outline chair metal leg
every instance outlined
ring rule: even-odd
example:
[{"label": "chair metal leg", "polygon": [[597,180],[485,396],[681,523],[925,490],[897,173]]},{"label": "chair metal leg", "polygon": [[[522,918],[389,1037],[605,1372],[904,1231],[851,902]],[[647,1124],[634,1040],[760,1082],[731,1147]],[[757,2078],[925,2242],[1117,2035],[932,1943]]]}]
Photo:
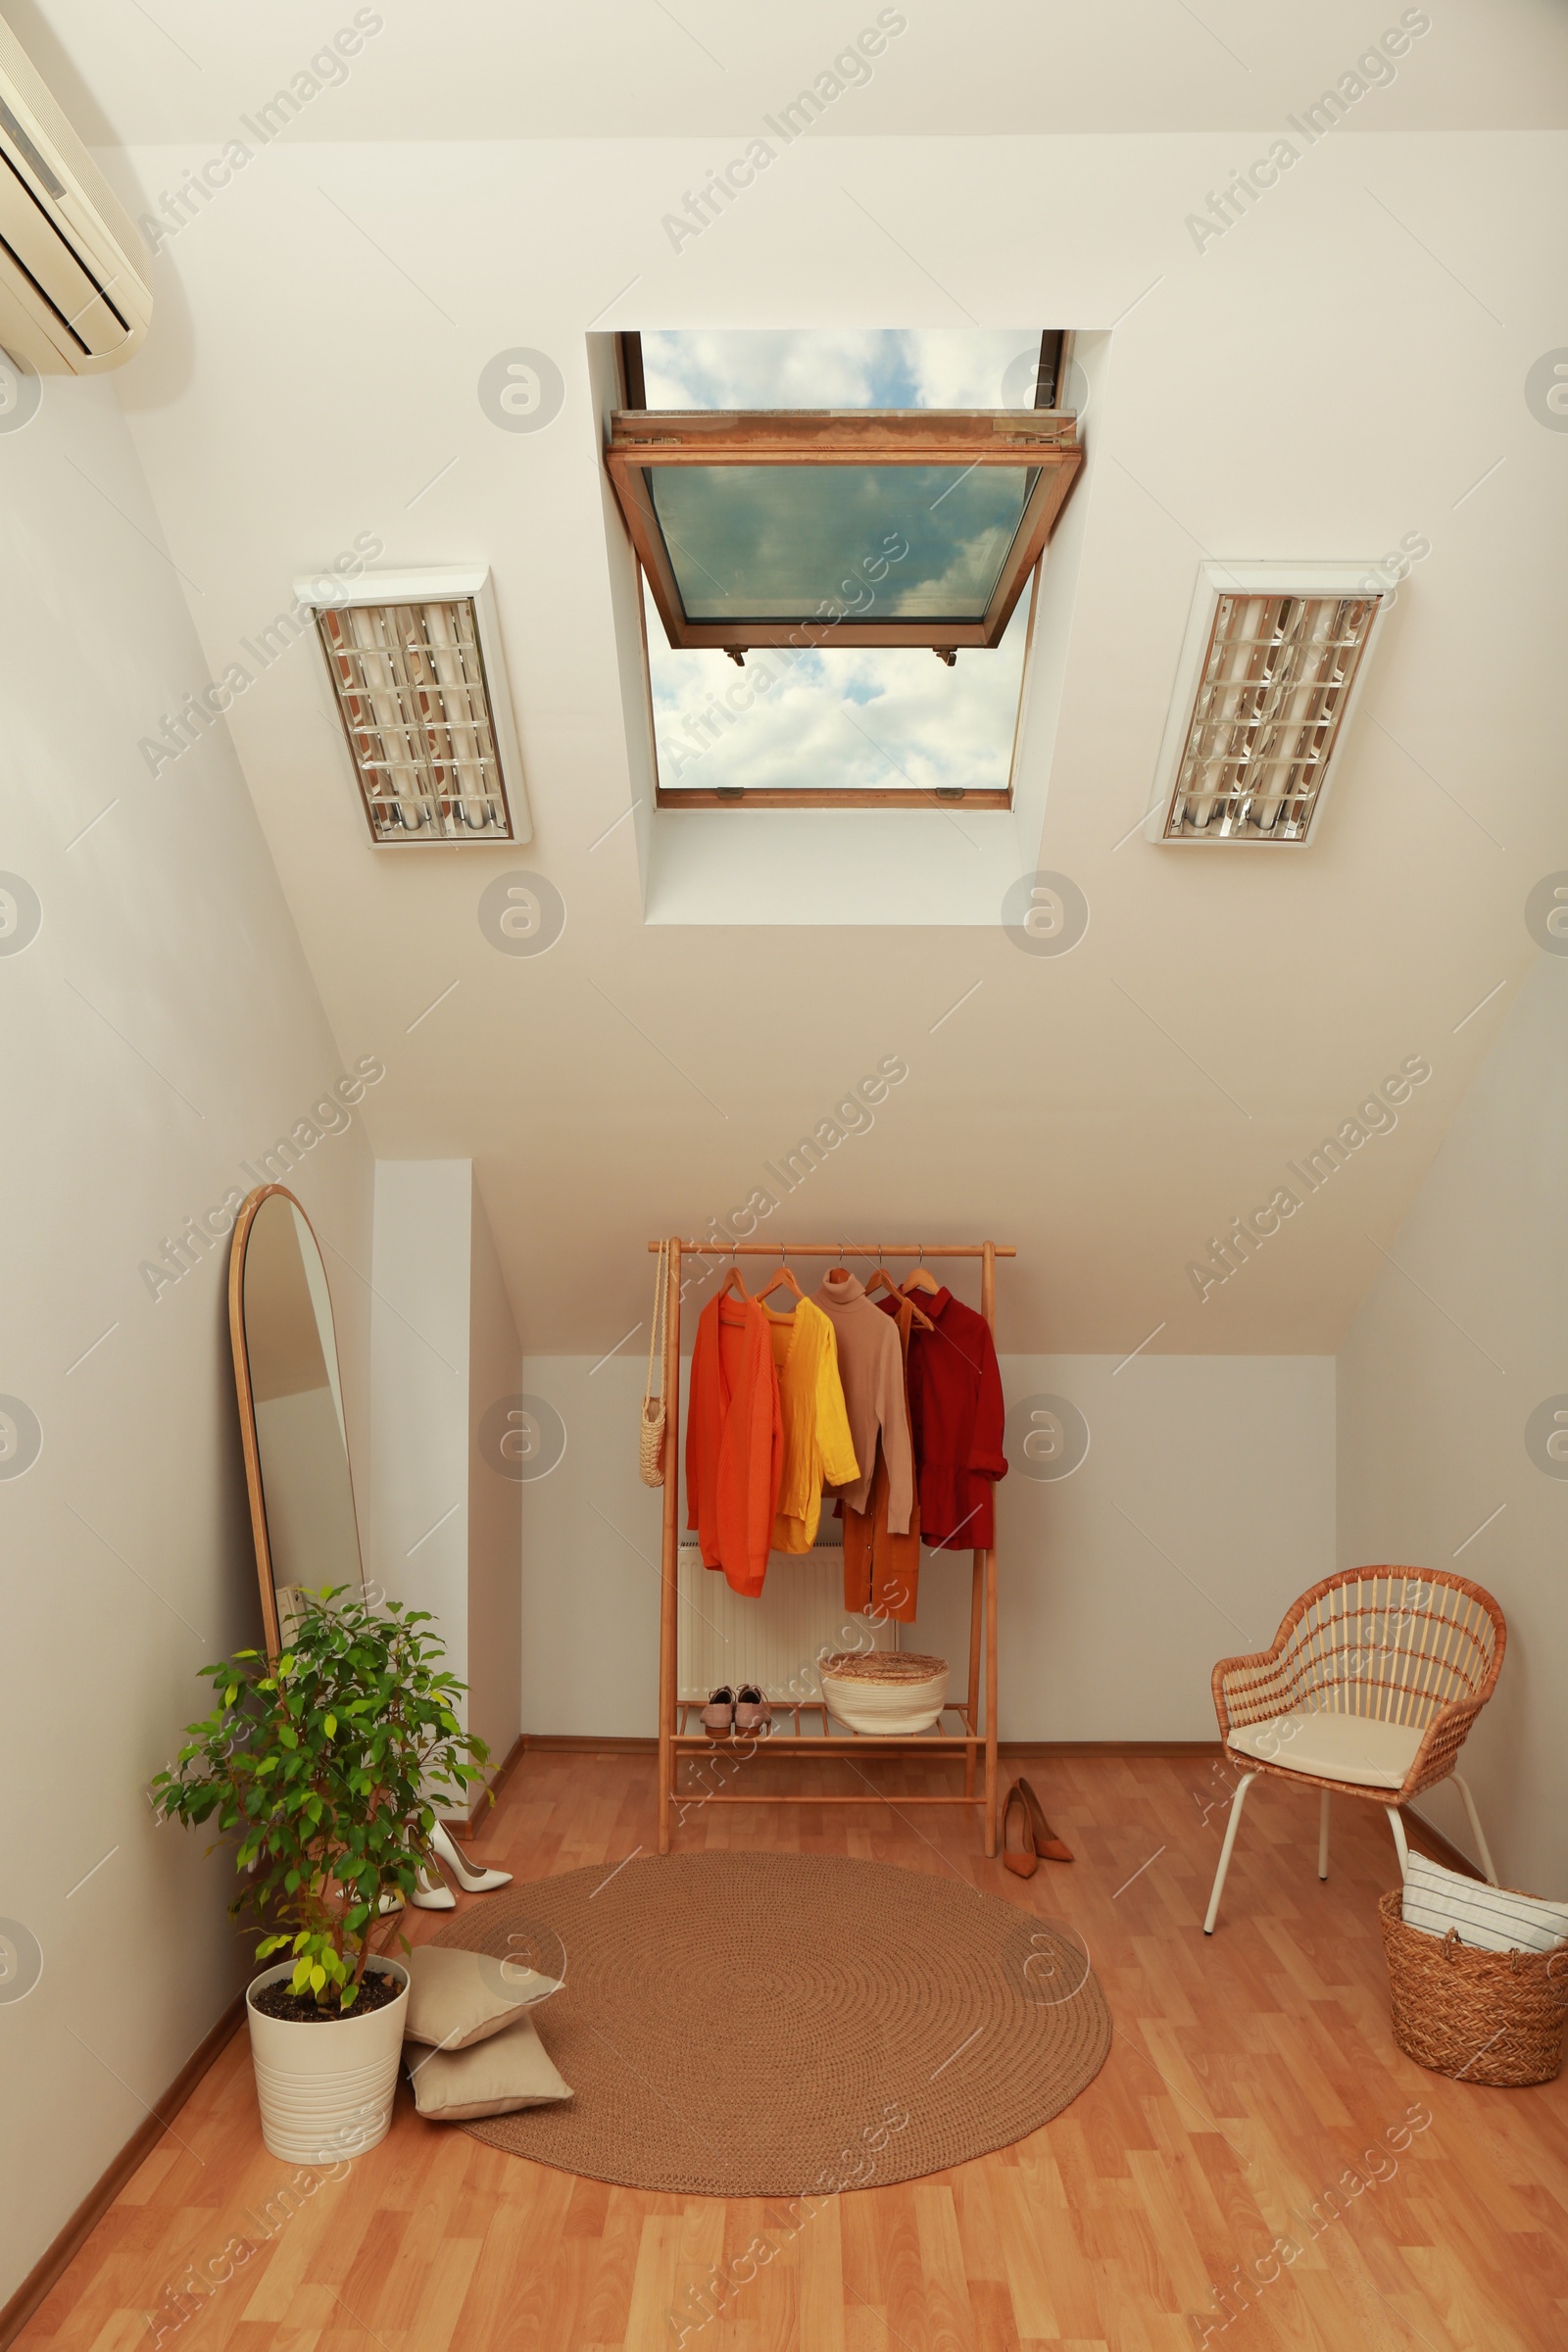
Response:
[{"label": "chair metal leg", "polygon": [[1320,1814],[1318,1867],[1319,1880],[1327,1882],[1328,1874],[1331,1793],[1326,1788],[1320,1791]]},{"label": "chair metal leg", "polygon": [[1460,1791],[1472,1833],[1479,1850],[1486,1879],[1493,1886],[1498,1886],[1499,1882],[1469,1785],[1456,1771],[1450,1776]]},{"label": "chair metal leg", "polygon": [[1233,1799],[1203,1929],[1205,1936],[1212,1935],[1239,1827],[1244,1801],[1252,1783],[1261,1776],[1255,1772],[1248,1774],[1240,1780]]},{"label": "chair metal leg", "polygon": [[1391,1825],[1397,1853],[1402,1879],[1406,1873],[1409,1851],[1404,1826],[1397,1806],[1390,1805],[1385,1808]]}]

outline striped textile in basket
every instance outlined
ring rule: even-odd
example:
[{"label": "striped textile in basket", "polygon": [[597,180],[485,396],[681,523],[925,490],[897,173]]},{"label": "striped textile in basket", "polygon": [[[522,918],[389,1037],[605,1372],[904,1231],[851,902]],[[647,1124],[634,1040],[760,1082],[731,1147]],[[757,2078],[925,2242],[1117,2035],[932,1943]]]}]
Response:
[{"label": "striped textile in basket", "polygon": [[1568,1938],[1568,1903],[1553,1902],[1474,1881],[1413,1852],[1409,1856],[1404,1881],[1402,1918],[1406,1926],[1442,1938],[1451,1927],[1465,1945],[1487,1951],[1547,1952]]}]

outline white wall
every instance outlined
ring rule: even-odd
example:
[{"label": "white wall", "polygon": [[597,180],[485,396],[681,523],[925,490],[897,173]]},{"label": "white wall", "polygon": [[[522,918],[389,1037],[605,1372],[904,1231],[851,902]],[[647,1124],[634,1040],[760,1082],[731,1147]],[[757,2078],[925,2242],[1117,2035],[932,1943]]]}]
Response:
[{"label": "white wall", "polygon": [[[999,1492],[1000,1731],[1005,1740],[1200,1740],[1216,1737],[1208,1678],[1217,1658],[1267,1644],[1290,1601],[1334,1566],[1334,1363],[1329,1357],[1136,1358],[1004,1356],[1011,1473]],[[559,1466],[523,1486],[523,1723],[531,1734],[651,1736],[656,1732],[661,1496],[640,1485],[636,1468],[637,1408],[646,1367],[631,1347],[595,1370],[589,1357],[528,1357],[523,1388],[556,1406],[568,1438]],[[1040,1482],[1021,1474],[1019,1405],[1045,1394],[1076,1405],[1091,1432],[1088,1454],[1066,1479]],[[970,1555],[924,1558],[919,1618],[905,1642],[959,1661],[966,1653]]]},{"label": "white wall", "polygon": [[509,1474],[511,1463],[495,1443],[492,1411],[522,1389],[521,1349],[494,1238],[476,1177],[471,1187],[468,1358],[468,1496],[470,1560],[468,1609],[468,1723],[491,1745],[492,1769],[504,1762],[521,1728],[521,1484]]},{"label": "white wall", "polygon": [[375,1298],[371,1315],[373,1452],[370,1565],[391,1597],[433,1611],[451,1670],[470,1687],[462,1717],[503,1761],[519,1727],[519,1519],[516,1482],[492,1468],[481,1441],[491,1406],[520,1390],[520,1352],[491,1230],[469,1160],[381,1160],[375,1172]]},{"label": "white wall", "polygon": [[366,1563],[392,1598],[432,1610],[455,1671],[462,1677],[467,1648],[467,1388],[470,1166],[466,1160],[380,1160],[375,1169],[374,1298],[371,1310],[372,1404],[371,1506],[367,1515],[375,1533]]},{"label": "white wall", "polygon": [[[42,1946],[42,1979],[23,2000],[0,1999],[0,2301],[14,2289],[182,2066],[243,1981],[247,1948],[225,1915],[233,1870],[200,1837],[155,1825],[143,1791],[208,1695],[196,1669],[261,1633],[226,1320],[226,1238],[188,1244],[188,1271],[155,1265],[183,1222],[252,1189],[241,1163],[309,1121],[312,1105],[374,1038],[330,1034],[227,737],[218,725],[153,779],[137,745],[208,673],[111,387],[50,380],[32,420],[0,438],[0,721],[5,739],[3,866],[37,896],[43,924],[20,953],[0,936],[0,1031],[7,1167],[0,1254],[0,1393],[23,1399],[42,1427],[42,1452],[23,1476],[0,1476],[0,1784],[5,1791],[0,1908]],[[319,1234],[337,1307],[351,1445],[365,1446],[370,1158],[359,1112],[300,1151],[294,1184]]]},{"label": "white wall", "polygon": [[[1528,1418],[1543,1401],[1568,1393],[1568,1254],[1563,1206],[1568,1179],[1568,959],[1543,953],[1489,1054],[1408,1215],[1386,1245],[1391,1257],[1364,1299],[1339,1360],[1340,1564],[1411,1563],[1462,1573],[1494,1592],[1507,1615],[1510,1640],[1497,1689],[1464,1749],[1464,1764],[1503,1882],[1558,1895],[1568,1886],[1568,1828],[1563,1817],[1561,1752],[1568,1644],[1561,1571],[1568,1533],[1568,1480],[1544,1472],[1525,1445]],[[1419,1807],[1465,1851],[1475,1852],[1455,1790],[1440,1788]]]}]

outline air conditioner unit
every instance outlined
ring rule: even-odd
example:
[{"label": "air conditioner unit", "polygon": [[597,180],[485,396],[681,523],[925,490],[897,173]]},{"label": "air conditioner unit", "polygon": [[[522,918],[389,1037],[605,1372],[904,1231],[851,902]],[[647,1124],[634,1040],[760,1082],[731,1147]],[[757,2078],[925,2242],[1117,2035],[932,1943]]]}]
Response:
[{"label": "air conditioner unit", "polygon": [[11,31],[0,24],[0,347],[42,373],[91,373],[119,366],[131,357],[146,336],[152,305],[146,245]]}]

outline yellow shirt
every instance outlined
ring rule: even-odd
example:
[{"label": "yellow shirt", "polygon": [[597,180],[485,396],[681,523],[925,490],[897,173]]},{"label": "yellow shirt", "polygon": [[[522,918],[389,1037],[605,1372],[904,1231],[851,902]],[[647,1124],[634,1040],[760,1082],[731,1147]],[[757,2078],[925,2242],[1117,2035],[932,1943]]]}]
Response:
[{"label": "yellow shirt", "polygon": [[838,1367],[836,1337],[830,1317],[805,1298],[790,1315],[781,1315],[764,1306],[778,1378],[784,1440],[784,1456],[771,1547],[791,1554],[809,1551],[817,1532],[823,1484],[851,1485],[859,1477]]}]

